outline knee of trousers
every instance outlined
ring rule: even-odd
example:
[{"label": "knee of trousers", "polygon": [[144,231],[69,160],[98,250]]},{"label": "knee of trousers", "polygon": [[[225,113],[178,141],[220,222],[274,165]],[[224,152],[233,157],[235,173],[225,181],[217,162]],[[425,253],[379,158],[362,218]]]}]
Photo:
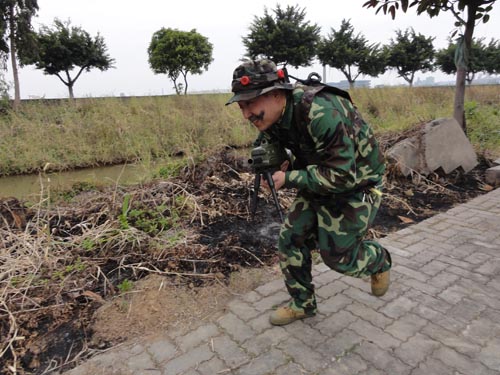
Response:
[{"label": "knee of trousers", "polygon": [[333,254],[328,250],[320,250],[320,252],[323,262],[331,269],[337,272],[341,273],[345,273],[349,271],[348,265],[351,264],[352,258],[352,252],[347,252],[343,254]]}]

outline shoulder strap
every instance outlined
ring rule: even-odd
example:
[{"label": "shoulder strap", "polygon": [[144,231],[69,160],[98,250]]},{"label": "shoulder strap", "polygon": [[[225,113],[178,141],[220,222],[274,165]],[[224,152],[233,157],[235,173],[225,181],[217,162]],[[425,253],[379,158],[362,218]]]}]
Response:
[{"label": "shoulder strap", "polygon": [[293,76],[289,75],[288,76],[303,84],[307,86],[312,86],[321,87],[313,94],[315,94],[323,89],[325,89],[332,94],[340,96],[348,100],[352,103],[352,100],[348,92],[340,89],[334,86],[326,84],[321,82],[321,78],[318,73],[314,72],[309,74],[307,79],[300,79]]}]

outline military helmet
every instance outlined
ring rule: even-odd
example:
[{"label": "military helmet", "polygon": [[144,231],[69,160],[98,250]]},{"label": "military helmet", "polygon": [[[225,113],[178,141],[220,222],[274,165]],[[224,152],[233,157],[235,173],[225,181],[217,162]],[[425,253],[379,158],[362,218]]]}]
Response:
[{"label": "military helmet", "polygon": [[249,100],[273,90],[280,89],[293,90],[293,85],[288,81],[288,76],[285,69],[278,69],[275,63],[268,59],[260,59],[256,60],[246,60],[233,71],[232,90],[234,96],[225,105],[242,100]]}]

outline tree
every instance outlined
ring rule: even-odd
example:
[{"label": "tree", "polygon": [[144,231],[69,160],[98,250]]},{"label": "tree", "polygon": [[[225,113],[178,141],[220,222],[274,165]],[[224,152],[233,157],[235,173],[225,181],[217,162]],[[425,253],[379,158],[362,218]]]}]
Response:
[{"label": "tree", "polygon": [[492,39],[486,48],[485,60],[486,64],[486,72],[490,74],[500,74],[500,41]]},{"label": "tree", "polygon": [[360,34],[354,35],[354,29],[350,22],[343,19],[339,31],[332,28],[330,33],[327,38],[322,38],[318,46],[318,59],[324,65],[328,65],[341,71],[347,79],[351,88],[353,88],[355,81],[361,74],[375,77],[385,72],[386,67],[384,54],[378,45],[369,45],[365,37]]},{"label": "tree", "polygon": [[[42,26],[36,37],[37,45],[37,49],[31,54],[25,57],[24,61],[25,65],[34,65],[38,69],[49,75],[56,75],[68,88],[70,98],[74,98],[73,86],[83,71],[89,71],[94,68],[104,71],[112,67],[115,59],[110,58],[107,52],[107,48],[102,37],[98,34],[93,38],[84,30],[80,27],[70,26],[70,20],[64,23],[57,19],[54,19],[54,28]],[[77,67],[77,74],[71,77],[70,72]]]},{"label": "tree", "polygon": [[[372,8],[378,7],[376,13],[383,9],[384,14],[390,13],[394,20],[396,13],[400,6],[402,11],[406,12],[409,7],[417,7],[417,14],[427,13],[431,18],[439,15],[440,11],[448,11],[452,13],[456,19],[455,26],[464,28],[460,42],[461,53],[456,56],[463,56],[456,61],[457,67],[456,85],[454,105],[454,117],[466,133],[465,113],[464,109],[465,87],[465,83],[467,54],[471,47],[473,34],[476,22],[488,22],[491,9],[496,0],[412,0],[411,4],[408,0],[369,0],[364,3],[363,7]],[[462,17],[462,13],[466,14],[466,18]]]},{"label": "tree", "polygon": [[[483,72],[493,74],[495,74],[495,59],[493,59],[495,47],[499,42],[492,39],[488,46],[483,43],[483,38],[472,42],[466,74],[466,82],[470,85],[475,77],[476,73]],[[451,40],[446,48],[439,50],[436,54],[435,66],[439,68],[443,72],[447,74],[454,74],[458,71],[455,62],[455,56],[457,52],[457,44]]]},{"label": "tree", "polygon": [[32,49],[33,45],[33,36],[31,20],[38,10],[37,0],[2,0],[0,3],[0,30],[1,34],[0,43],[0,51],[6,54],[10,54],[13,74],[15,95],[14,96],[14,108],[18,107],[20,103],[20,89],[17,60],[18,56],[22,55],[23,51],[28,51]]},{"label": "tree", "polygon": [[412,88],[415,73],[419,71],[426,72],[434,69],[433,61],[435,52],[433,45],[433,37],[428,38],[421,34],[416,34],[412,27],[404,31],[396,30],[396,39],[391,39],[390,44],[386,46],[387,60],[387,65],[397,70],[399,76],[409,83]]},{"label": "tree", "polygon": [[[187,80],[187,74],[201,74],[203,70],[207,70],[209,65],[213,60],[212,56],[213,46],[207,38],[198,33],[194,29],[188,32],[178,30],[169,28],[167,29],[163,28],[153,34],[152,39],[148,48],[149,62],[151,68],[155,74],[167,74],[169,78],[173,81],[175,91],[179,95],[184,87],[184,94],[187,94],[188,85]],[[176,82],[181,73],[184,79],[184,85]]]},{"label": "tree", "polygon": [[316,54],[316,48],[320,38],[320,27],[316,24],[312,25],[307,21],[305,21],[306,14],[305,10],[295,6],[287,6],[284,10],[278,5],[274,11],[274,18],[265,7],[263,18],[255,16],[253,22],[250,27],[250,33],[242,39],[247,51],[247,56],[253,59],[259,56],[267,58],[278,64],[290,65],[296,68],[300,66],[310,66]]}]

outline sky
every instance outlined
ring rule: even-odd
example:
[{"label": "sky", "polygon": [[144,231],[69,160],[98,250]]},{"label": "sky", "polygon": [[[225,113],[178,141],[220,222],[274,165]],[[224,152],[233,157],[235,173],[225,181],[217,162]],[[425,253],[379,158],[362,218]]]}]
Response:
[{"label": "sky", "polygon": [[[397,31],[413,27],[415,31],[429,37],[435,37],[434,46],[438,49],[446,47],[455,21],[452,15],[447,12],[431,19],[425,14],[417,16],[413,7],[406,13],[398,13],[395,20],[381,12],[376,15],[374,8],[366,9],[361,6],[366,0],[307,0],[284,1],[254,0],[250,1],[208,0],[189,0],[179,1],[157,0],[38,0],[39,10],[32,23],[36,31],[41,25],[52,26],[55,18],[65,21],[69,20],[72,26],[78,26],[90,33],[93,38],[98,33],[103,37],[110,56],[115,59],[115,68],[102,72],[96,69],[83,73],[75,83],[74,92],[76,97],[167,95],[174,94],[173,85],[165,74],[155,75],[149,67],[147,51],[152,35],[163,27],[187,31],[194,29],[209,40],[213,47],[213,61],[202,75],[188,75],[188,93],[214,91],[229,91],[232,73],[246,52],[241,38],[248,35],[250,26],[256,17],[262,17],[266,8],[271,12],[278,4],[283,8],[297,5],[305,10],[307,22],[320,26],[322,36],[327,36],[333,29],[338,30],[343,19],[350,20],[355,32],[363,35],[371,43],[388,44]],[[42,71],[30,66],[20,69],[21,98],[63,98],[68,96],[67,87],[55,76],[44,75]],[[475,30],[475,37],[500,39],[500,5],[496,4],[491,13],[490,22],[478,25]],[[379,84],[404,84],[404,80],[394,72],[389,72],[378,78],[362,77],[358,79],[372,79],[372,86]],[[318,62],[309,67],[296,69],[289,68],[290,74],[303,78],[313,71],[323,75],[324,71]],[[346,78],[338,70],[326,67],[326,82],[337,82]],[[423,74],[418,72],[415,80],[431,75],[438,81],[455,79],[438,72]],[[10,61],[4,78],[9,82],[13,81]]]}]

